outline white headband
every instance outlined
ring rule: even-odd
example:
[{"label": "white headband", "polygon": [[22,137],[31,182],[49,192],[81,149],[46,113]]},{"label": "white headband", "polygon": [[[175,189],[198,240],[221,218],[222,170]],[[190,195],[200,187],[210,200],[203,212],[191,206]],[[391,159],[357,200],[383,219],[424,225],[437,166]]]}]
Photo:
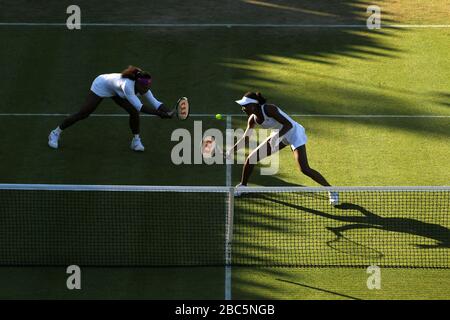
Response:
[{"label": "white headband", "polygon": [[259,102],[257,100],[249,98],[244,96],[242,99],[234,101],[237,103],[242,106],[253,103],[255,104],[259,104]]}]

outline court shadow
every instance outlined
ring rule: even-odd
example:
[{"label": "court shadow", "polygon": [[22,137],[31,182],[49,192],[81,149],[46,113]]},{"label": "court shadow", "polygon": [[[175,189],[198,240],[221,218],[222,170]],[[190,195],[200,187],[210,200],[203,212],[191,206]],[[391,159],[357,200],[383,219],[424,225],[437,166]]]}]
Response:
[{"label": "court shadow", "polygon": [[358,298],[351,296],[347,295],[332,291],[324,289],[317,287],[311,286],[304,284],[291,281],[287,280],[279,279],[275,279],[278,281],[282,282],[299,286],[317,291],[323,292],[331,295],[335,296],[352,300],[363,300]]},{"label": "court shadow", "polygon": [[434,97],[438,99],[438,103],[445,106],[450,107],[450,93],[446,92],[435,92],[433,93],[432,93]]}]

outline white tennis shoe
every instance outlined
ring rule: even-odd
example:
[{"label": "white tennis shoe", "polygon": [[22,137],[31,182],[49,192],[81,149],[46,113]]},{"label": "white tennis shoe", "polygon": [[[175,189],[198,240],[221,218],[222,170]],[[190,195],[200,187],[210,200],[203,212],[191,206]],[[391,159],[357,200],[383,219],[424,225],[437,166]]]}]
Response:
[{"label": "white tennis shoe", "polygon": [[331,191],[327,194],[329,194],[329,201],[331,205],[335,206],[339,204],[339,196],[338,192],[332,191]]},{"label": "white tennis shoe", "polygon": [[246,185],[242,185],[240,182],[238,185],[236,185],[234,193],[235,198],[236,197],[240,197],[242,194],[242,193],[239,189],[245,188],[247,187]]},{"label": "white tennis shoe", "polygon": [[145,149],[142,143],[140,138],[138,138],[134,137],[131,143],[130,147],[133,151],[142,152],[145,150]]},{"label": "white tennis shoe", "polygon": [[58,142],[60,135],[55,132],[55,130],[51,131],[48,137],[48,143],[49,147],[53,148],[54,149],[58,149]]}]

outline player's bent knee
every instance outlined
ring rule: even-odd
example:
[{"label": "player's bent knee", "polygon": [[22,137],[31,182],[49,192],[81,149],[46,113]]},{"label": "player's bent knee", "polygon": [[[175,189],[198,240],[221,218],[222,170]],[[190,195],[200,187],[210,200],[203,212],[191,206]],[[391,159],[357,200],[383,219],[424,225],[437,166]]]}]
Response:
[{"label": "player's bent knee", "polygon": [[131,117],[138,117],[139,115],[139,110],[138,112],[135,108],[131,107],[132,108],[128,108],[126,109],[128,113]]},{"label": "player's bent knee", "polygon": [[313,171],[310,167],[308,167],[302,166],[304,167],[300,167],[301,172],[306,175],[309,176],[311,176]]},{"label": "player's bent knee", "polygon": [[139,118],[139,111],[137,111],[137,110],[133,108],[134,109],[130,110],[129,115],[134,118]]},{"label": "player's bent knee", "polygon": [[82,120],[88,118],[90,114],[88,113],[79,113],[75,115],[75,118],[78,120]]}]

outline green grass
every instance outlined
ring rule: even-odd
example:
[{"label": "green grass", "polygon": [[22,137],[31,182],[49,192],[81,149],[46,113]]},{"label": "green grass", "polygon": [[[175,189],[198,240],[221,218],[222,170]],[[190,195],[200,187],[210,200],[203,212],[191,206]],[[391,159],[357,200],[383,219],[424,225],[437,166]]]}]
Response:
[{"label": "green grass", "polygon": [[332,268],[308,269],[301,268],[297,269],[273,268],[262,269],[246,268],[234,268],[234,297],[238,299],[271,299],[326,300],[354,300],[358,299],[369,300],[377,300],[402,299],[400,300],[448,299],[449,271],[445,270],[389,269],[381,269],[381,289],[368,289],[367,282],[369,275],[365,269]]},{"label": "green grass", "polygon": [[[85,28],[80,32],[70,32],[61,27],[1,27],[3,73],[8,76],[0,80],[1,96],[0,113],[68,113],[76,111],[84,99],[92,80],[97,74],[118,71],[130,64],[140,65],[154,74],[154,94],[169,105],[182,95],[189,96],[195,113],[226,114],[240,112],[233,101],[249,89],[260,90],[272,101],[289,113],[304,114],[449,115],[450,64],[447,58],[450,49],[448,29],[384,29],[376,32],[348,29],[232,29]],[[93,118],[78,124],[64,133],[60,151],[49,150],[46,144],[47,133],[63,119],[59,117],[1,117],[0,124],[3,133],[0,137],[0,179],[2,183],[46,183],[168,185],[224,185],[226,168],[216,165],[174,166],[170,160],[170,152],[175,143],[170,141],[171,132],[180,126],[192,131],[194,123],[142,118],[141,133],[147,151],[143,154],[131,153],[128,148],[131,137],[126,118]],[[310,166],[319,170],[335,185],[447,185],[450,180],[448,165],[450,126],[448,118],[344,118],[294,117],[307,129]],[[235,268],[233,272],[233,297],[238,298],[330,299],[343,297],[338,294],[364,299],[425,299],[450,298],[447,291],[450,275],[448,270],[383,269],[382,291],[370,291],[365,288],[365,269],[267,269]],[[223,270],[184,269],[171,273],[173,269],[161,270],[87,269],[87,283],[84,291],[76,293],[64,290],[64,270],[54,269],[2,269],[0,297],[102,298],[223,298]],[[241,1],[229,1],[225,7],[213,8],[208,0],[202,5],[169,10],[173,2],[148,6],[137,0],[128,7],[139,9],[137,14],[115,10],[117,3],[111,0],[101,12],[94,2],[79,1],[86,22],[242,22],[236,11],[252,18],[247,22],[295,23],[364,23],[364,2],[350,1],[336,3],[283,1],[284,8],[270,8]],[[447,1],[421,2],[418,10],[409,10],[418,1],[382,1],[382,7],[394,23],[448,23]],[[0,21],[35,21],[64,22],[65,7],[61,2],[43,10],[16,2],[1,12]],[[315,185],[312,181],[301,175],[288,149],[280,153],[281,167],[277,176],[260,176],[257,169],[251,181],[254,185]],[[118,113],[123,112],[109,101],[104,101],[97,113]],[[204,128],[215,127],[223,130],[226,123],[209,118],[202,118]],[[236,164],[233,168],[233,183],[238,183],[241,167]],[[233,127],[244,127],[244,118],[233,117]]]},{"label": "green grass", "polygon": [[162,268],[104,268],[82,267],[81,272],[81,290],[67,290],[66,283],[68,275],[65,267],[49,267],[45,268],[27,267],[0,267],[0,281],[2,285],[0,292],[0,299],[142,299],[224,299],[224,267]]},{"label": "green grass", "polygon": [[[0,299],[177,299],[224,299],[224,268],[186,268],[82,268],[82,290],[66,290],[66,269],[59,267],[49,268],[39,268],[21,267],[9,268],[1,267],[0,272],[0,280],[2,284]],[[348,299],[352,300],[391,299],[413,300],[432,299],[448,299],[449,275],[447,270],[390,269],[381,269],[381,289],[368,289],[366,284],[368,275],[365,269],[331,268],[310,269],[234,267],[233,272],[233,299],[260,299],[333,300]]]},{"label": "green grass", "polygon": [[[270,43],[278,43],[281,52],[271,60],[264,54],[256,53],[273,50],[271,45],[254,46],[254,52],[239,52],[239,46],[246,44],[246,31],[165,31],[169,41],[163,41],[159,31],[145,31],[134,35],[130,48],[149,43],[165,50],[137,50],[127,57],[111,38],[125,41],[132,35],[131,31],[110,32],[92,29],[67,37],[64,30],[7,30],[1,31],[7,49],[1,52],[2,59],[10,61],[9,69],[14,79],[2,83],[5,94],[0,108],[1,112],[38,113],[73,113],[83,101],[90,82],[97,73],[118,70],[130,62],[149,61],[147,67],[156,75],[154,94],[168,104],[182,94],[189,96],[195,113],[239,113],[232,101],[248,89],[260,89],[273,101],[290,113],[313,114],[353,114],[448,115],[448,98],[446,94],[450,80],[444,76],[450,69],[443,57],[448,50],[448,31],[422,30],[393,33],[392,37],[367,34],[364,38],[381,46],[404,49],[393,58],[368,54],[358,57],[350,57],[336,53],[321,58],[322,62],[309,61],[307,56],[340,45],[350,35],[337,31],[305,32],[306,40],[298,45],[292,44],[292,36],[304,39],[301,34],[284,31],[279,35],[269,32]],[[2,128],[14,127],[0,138],[1,145],[8,150],[21,140],[21,147],[14,152],[5,152],[0,155],[2,180],[6,182],[113,183],[122,184],[223,184],[224,168],[212,166],[190,166],[192,178],[201,175],[203,179],[192,179],[184,173],[184,168],[171,165],[169,155],[176,142],[168,142],[171,133],[181,123],[151,119],[142,119],[142,140],[151,152],[145,155],[132,155],[127,150],[131,136],[124,118],[91,118],[64,133],[61,151],[50,153],[45,143],[47,133],[63,119],[50,117],[33,117],[27,118],[1,117]],[[450,148],[446,142],[450,131],[450,125],[446,118],[380,118],[312,118],[298,117],[298,121],[307,127],[311,164],[318,167],[335,185],[442,185],[450,181],[450,175],[444,164]],[[62,57],[56,53],[39,52],[39,46],[56,40],[60,43]],[[103,51],[91,51],[88,39],[100,38],[99,47],[111,47],[107,57],[102,55]],[[108,100],[99,107],[98,113],[121,113],[119,109]],[[207,42],[204,51],[198,52],[194,43],[214,36],[220,39]],[[203,119],[203,126],[223,128],[225,123],[212,119]],[[310,183],[298,174],[283,178],[298,183]],[[290,173],[295,166],[291,159],[282,162],[282,169]],[[50,67],[51,71],[46,82],[40,81],[40,75]],[[238,118],[233,120],[233,126],[242,128],[243,122]],[[66,159],[77,159],[68,170]],[[192,121],[180,125],[193,130]],[[43,168],[50,167],[55,174],[50,176]],[[176,47],[181,44],[186,51],[180,54]],[[27,89],[27,96],[21,96],[23,86]],[[290,158],[285,150],[281,159]],[[27,43],[19,48],[14,43]],[[23,97],[18,104],[17,96]],[[91,170],[101,174],[92,175]],[[238,175],[239,166],[234,171]]]}]

